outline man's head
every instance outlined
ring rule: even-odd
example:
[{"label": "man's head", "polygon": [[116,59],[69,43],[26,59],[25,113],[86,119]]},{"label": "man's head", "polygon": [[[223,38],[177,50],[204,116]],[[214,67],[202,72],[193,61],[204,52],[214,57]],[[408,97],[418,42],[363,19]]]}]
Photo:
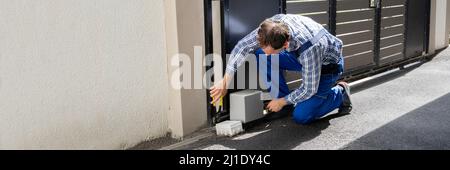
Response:
[{"label": "man's head", "polygon": [[280,53],[283,49],[288,48],[289,44],[290,35],[288,26],[281,22],[275,21],[269,20],[271,19],[267,19],[261,23],[258,32],[258,41],[260,46],[266,54],[270,55],[271,54],[276,54]]}]

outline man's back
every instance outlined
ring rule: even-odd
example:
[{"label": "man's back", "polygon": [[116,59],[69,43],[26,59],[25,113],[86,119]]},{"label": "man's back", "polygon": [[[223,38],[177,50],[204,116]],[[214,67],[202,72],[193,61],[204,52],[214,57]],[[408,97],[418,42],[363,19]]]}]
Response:
[{"label": "man's back", "polygon": [[284,23],[288,26],[290,30],[291,38],[289,47],[288,51],[293,51],[297,50],[300,46],[312,39],[320,30],[325,29],[322,25],[318,23],[311,19],[311,18],[298,15],[290,14],[278,14],[270,18],[271,19],[275,21],[280,21]]}]

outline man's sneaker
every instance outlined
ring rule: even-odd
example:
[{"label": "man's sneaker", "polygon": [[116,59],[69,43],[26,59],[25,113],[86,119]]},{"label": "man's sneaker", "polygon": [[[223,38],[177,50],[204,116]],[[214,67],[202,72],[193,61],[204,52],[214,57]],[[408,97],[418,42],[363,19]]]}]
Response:
[{"label": "man's sneaker", "polygon": [[343,88],[343,102],[340,108],[339,109],[338,113],[341,114],[349,114],[351,112],[352,108],[352,104],[350,95],[350,86],[345,82],[340,82],[337,84]]}]

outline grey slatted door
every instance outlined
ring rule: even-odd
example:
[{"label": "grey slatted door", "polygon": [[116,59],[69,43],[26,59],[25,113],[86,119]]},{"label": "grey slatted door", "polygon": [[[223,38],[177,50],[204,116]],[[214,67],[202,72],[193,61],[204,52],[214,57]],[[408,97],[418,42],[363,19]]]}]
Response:
[{"label": "grey slatted door", "polygon": [[[373,50],[374,46],[374,21],[375,11],[373,8],[369,8],[369,0],[337,0],[335,4],[336,14],[333,19],[330,18],[330,0],[287,0],[286,5],[286,12],[292,14],[297,14],[309,17],[328,28],[333,24],[336,24],[335,30],[330,30],[330,32],[335,32],[338,38],[340,38],[344,43],[343,53],[345,58],[345,66],[346,71],[351,71],[375,65],[374,54]],[[287,79],[293,81],[299,77],[292,73],[288,73]],[[332,20],[337,23],[329,23],[331,19]]]},{"label": "grey slatted door", "polygon": [[[386,65],[405,59],[404,49],[405,47],[405,25],[406,0],[389,0],[373,1],[376,3],[381,2],[379,6],[370,6],[371,0],[288,0],[286,5],[287,13],[296,14],[307,16],[329,28],[335,28],[329,32],[334,32],[344,43],[343,53],[345,60],[345,68],[346,72],[356,72],[360,70],[365,70]],[[330,4],[335,4],[334,8],[330,8]],[[287,76],[291,79],[294,77]],[[336,23],[328,23],[333,21]],[[329,26],[335,25],[335,27]]]},{"label": "grey slatted door", "polygon": [[338,0],[336,3],[336,34],[344,43],[343,53],[345,60],[345,70],[348,71],[364,68],[375,64],[374,55],[374,38],[375,12],[374,8],[370,8],[368,0]]},{"label": "grey slatted door", "polygon": [[329,4],[328,0],[287,0],[286,3],[286,12],[290,14],[298,14],[304,16],[309,17],[317,22],[322,24],[325,28],[328,28],[329,14],[328,12],[329,8]]},{"label": "grey slatted door", "polygon": [[384,0],[380,2],[382,3],[381,15],[380,41],[380,65],[384,65],[389,64],[396,61],[404,59],[404,46],[405,18],[405,7],[406,0]]}]

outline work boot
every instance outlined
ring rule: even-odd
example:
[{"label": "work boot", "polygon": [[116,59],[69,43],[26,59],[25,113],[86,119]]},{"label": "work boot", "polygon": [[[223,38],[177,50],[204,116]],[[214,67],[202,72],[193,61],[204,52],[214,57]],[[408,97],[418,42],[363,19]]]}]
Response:
[{"label": "work boot", "polygon": [[[267,111],[267,113],[264,118],[264,120],[269,121],[270,121],[286,117],[290,115],[293,111],[294,109],[293,105],[285,105],[280,111],[276,112],[272,112],[265,109],[266,113]],[[271,101],[269,101],[263,105],[266,108],[267,104]]]},{"label": "work boot", "polygon": [[341,114],[349,114],[351,112],[352,108],[352,104],[350,95],[350,86],[345,82],[340,82],[337,84],[343,88],[343,102],[340,108],[339,109],[338,113]]}]

